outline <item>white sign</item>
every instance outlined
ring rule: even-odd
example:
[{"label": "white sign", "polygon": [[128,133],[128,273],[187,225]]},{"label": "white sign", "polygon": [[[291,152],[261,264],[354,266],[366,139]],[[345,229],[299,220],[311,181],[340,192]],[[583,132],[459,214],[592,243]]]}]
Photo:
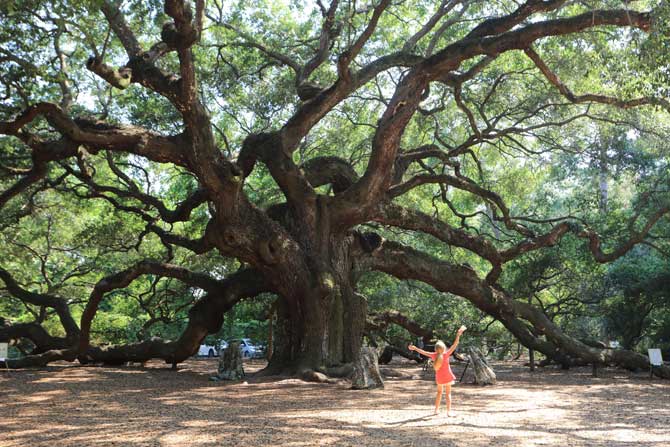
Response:
[{"label": "white sign", "polygon": [[0,359],[4,359],[8,358],[8,343],[0,343]]},{"label": "white sign", "polygon": [[663,362],[662,358],[661,351],[660,349],[648,349],[648,353],[650,361],[650,364],[654,366],[662,366]]}]

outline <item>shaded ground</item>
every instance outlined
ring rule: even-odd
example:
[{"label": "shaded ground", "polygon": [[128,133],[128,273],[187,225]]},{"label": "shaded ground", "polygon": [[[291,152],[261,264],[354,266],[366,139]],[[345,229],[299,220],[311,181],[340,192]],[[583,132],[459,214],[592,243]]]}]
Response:
[{"label": "shaded ground", "polygon": [[[420,380],[388,379],[384,390],[351,391],[345,383],[331,385],[306,383],[292,379],[231,384],[209,382],[208,377],[216,369],[216,359],[187,361],[176,373],[161,363],[151,363],[144,367],[97,368],[59,365],[40,370],[0,372],[0,396],[2,403],[0,422],[0,446],[219,446],[273,445],[278,446],[334,445],[339,446],[605,446],[609,447],[632,446],[666,447],[670,445],[670,383],[619,370],[601,370],[601,378],[592,378],[590,369],[557,370],[549,368],[532,374],[517,363],[499,362],[493,364],[500,381],[497,386],[485,388],[460,383],[454,390],[455,417],[431,416],[434,386],[430,375]],[[420,368],[408,363],[393,363],[392,367],[410,374],[421,374]],[[247,365],[248,370],[257,370],[262,364],[258,361]],[[461,367],[456,364],[455,373],[460,376]]]}]

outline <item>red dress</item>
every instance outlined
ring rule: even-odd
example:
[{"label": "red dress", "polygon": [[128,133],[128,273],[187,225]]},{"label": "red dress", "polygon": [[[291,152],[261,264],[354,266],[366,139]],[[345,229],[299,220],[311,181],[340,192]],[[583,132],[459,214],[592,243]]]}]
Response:
[{"label": "red dress", "polygon": [[[439,384],[447,384],[455,382],[455,376],[452,371],[449,364],[449,356],[443,354],[443,361],[440,369],[436,371],[435,375],[436,383]],[[429,356],[434,362],[437,357],[437,353],[434,353]]]}]

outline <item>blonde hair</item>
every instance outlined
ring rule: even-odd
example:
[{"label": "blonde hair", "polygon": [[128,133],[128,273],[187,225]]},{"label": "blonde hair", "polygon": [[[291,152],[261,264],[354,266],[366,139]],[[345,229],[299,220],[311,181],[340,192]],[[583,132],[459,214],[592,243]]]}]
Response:
[{"label": "blonde hair", "polygon": [[445,343],[442,341],[440,340],[436,342],[435,347],[436,352],[438,348],[442,348],[443,351],[446,351],[447,349]]}]

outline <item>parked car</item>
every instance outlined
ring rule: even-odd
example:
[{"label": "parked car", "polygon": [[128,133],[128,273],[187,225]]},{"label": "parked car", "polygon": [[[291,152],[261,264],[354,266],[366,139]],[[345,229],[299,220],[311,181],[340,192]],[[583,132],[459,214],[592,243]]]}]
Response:
[{"label": "parked car", "polygon": [[267,343],[265,342],[258,342],[256,345],[258,349],[257,349],[260,355],[258,356],[261,357],[265,357],[267,353]]},{"label": "parked car", "polygon": [[201,356],[212,357],[218,356],[228,347],[228,343],[224,340],[221,340],[218,347],[214,345],[202,344],[200,345],[197,356]]},{"label": "parked car", "polygon": [[232,343],[237,341],[240,345],[240,350],[242,357],[247,358],[257,358],[263,356],[263,351],[257,346],[248,338],[243,338],[229,341]]}]

